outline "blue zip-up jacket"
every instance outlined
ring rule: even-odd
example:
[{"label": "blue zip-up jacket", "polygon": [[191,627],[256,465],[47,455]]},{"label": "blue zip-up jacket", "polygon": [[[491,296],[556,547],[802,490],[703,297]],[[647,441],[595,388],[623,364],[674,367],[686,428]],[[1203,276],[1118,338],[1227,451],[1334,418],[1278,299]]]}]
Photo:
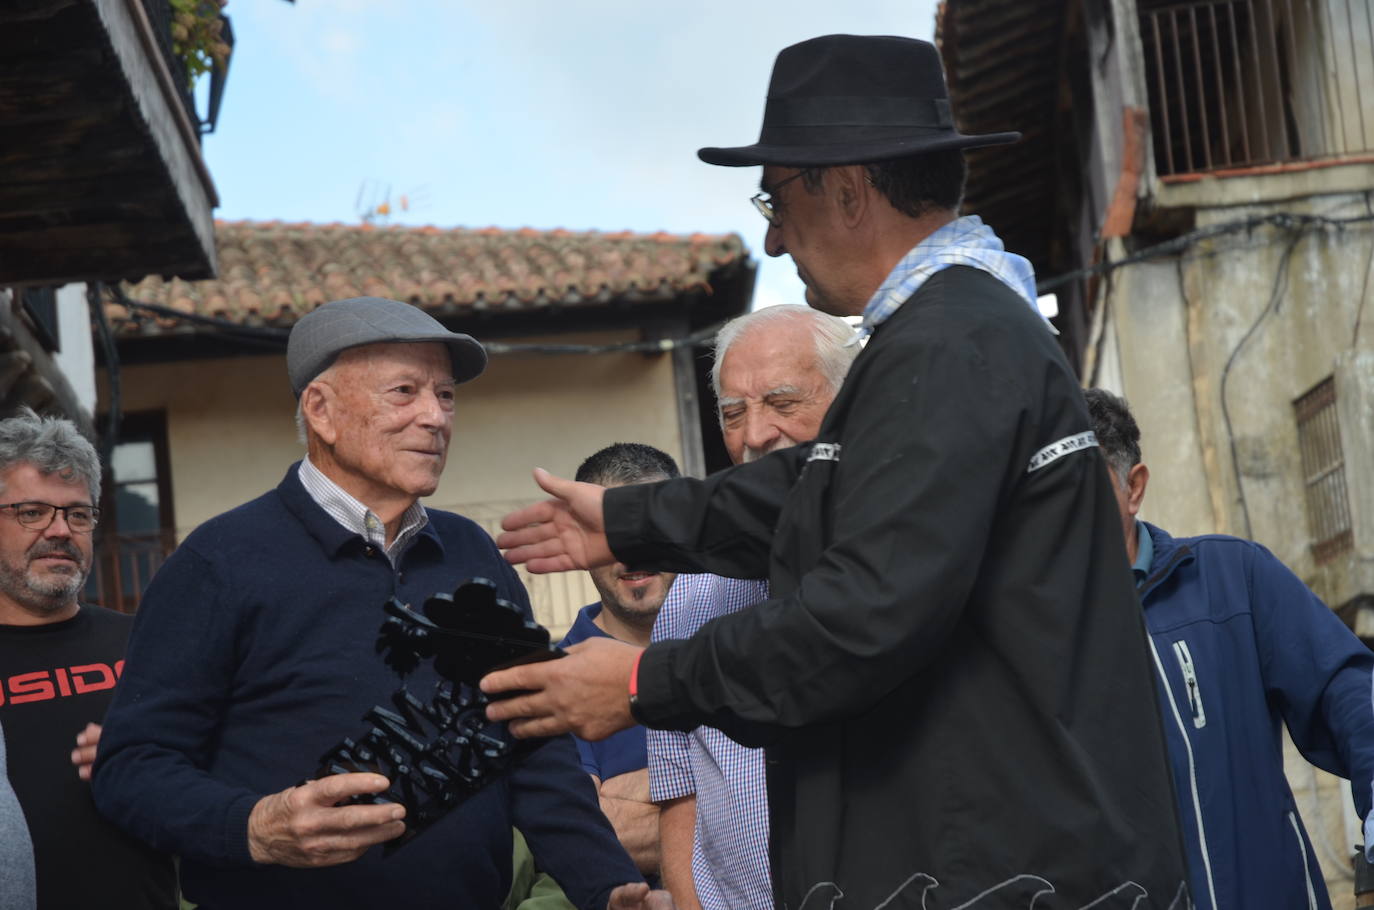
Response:
[{"label": "blue zip-up jacket", "polygon": [[1314,849],[1300,821],[1284,771],[1279,725],[1282,721],[1301,753],[1314,765],[1351,780],[1360,818],[1369,818],[1374,767],[1374,656],[1291,571],[1260,544],[1220,535],[1176,539],[1143,521],[1155,549],[1149,570],[1138,586],[1161,683],[1161,707],[1189,859],[1194,902],[1200,910],[1252,910],[1256,908],[1331,908]]}]

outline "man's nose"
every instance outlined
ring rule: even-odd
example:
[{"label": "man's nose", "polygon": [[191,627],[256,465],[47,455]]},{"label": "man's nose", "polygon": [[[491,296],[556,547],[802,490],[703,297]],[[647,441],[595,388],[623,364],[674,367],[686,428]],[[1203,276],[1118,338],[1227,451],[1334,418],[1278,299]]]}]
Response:
[{"label": "man's nose", "polygon": [[781,236],[780,228],[774,225],[770,222],[765,234],[764,247],[766,254],[772,257],[777,257],[783,255],[786,251]]},{"label": "man's nose", "polygon": [[53,517],[49,525],[43,532],[43,537],[71,538],[74,534],[67,521],[67,513],[63,510],[54,510]]},{"label": "man's nose", "polygon": [[421,423],[425,426],[431,428],[441,428],[452,421],[452,408],[446,406],[446,402],[442,400],[437,392],[432,390],[422,394],[422,402],[419,417]]},{"label": "man's nose", "polygon": [[763,451],[775,440],[779,437],[780,431],[768,413],[751,411],[747,414],[744,435],[744,443],[748,448]]}]

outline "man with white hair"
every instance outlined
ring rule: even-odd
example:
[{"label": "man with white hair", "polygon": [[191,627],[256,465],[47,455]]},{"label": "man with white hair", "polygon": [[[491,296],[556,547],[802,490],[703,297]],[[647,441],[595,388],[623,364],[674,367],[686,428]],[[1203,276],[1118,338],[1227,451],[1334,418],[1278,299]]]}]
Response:
[{"label": "man with white hair", "polygon": [[[186,895],[204,910],[219,908],[497,908],[511,887],[512,825],[519,826],[537,860],[582,910],[633,910],[649,893],[600,811],[569,737],[545,740],[390,856],[375,848],[404,834],[406,807],[370,799],[392,785],[381,773],[342,773],[300,783],[318,769],[322,755],[394,693],[400,680],[374,651],[387,600],[418,604],[471,578],[491,579],[497,595],[531,617],[527,593],[480,526],[457,514],[424,507],[418,500],[435,492],[451,442],[457,385],[477,377],[487,364],[483,346],[407,303],[368,297],[326,303],[296,322],[287,345],[287,370],[306,428],[308,451],[273,491],[201,525],[169,556],[144,595],[123,681],[109,715],[95,770],[95,794],[100,810],[136,835],[179,854]],[[410,692],[430,692],[442,681],[431,661],[405,676]]]},{"label": "man with white hair", "polygon": [[[651,798],[660,804],[663,882],[683,910],[698,906],[707,910],[765,910],[774,906],[768,856],[768,813],[763,751],[742,746],[715,728],[703,726],[689,733],[650,729],[648,739]],[[780,305],[742,315],[724,325],[715,336],[712,384],[726,448],[734,465],[753,461],[771,452],[813,439],[859,348],[853,329],[843,320],[801,305]],[[698,574],[680,576],[661,608],[651,640],[688,639],[707,622],[767,600],[768,582]]]}]

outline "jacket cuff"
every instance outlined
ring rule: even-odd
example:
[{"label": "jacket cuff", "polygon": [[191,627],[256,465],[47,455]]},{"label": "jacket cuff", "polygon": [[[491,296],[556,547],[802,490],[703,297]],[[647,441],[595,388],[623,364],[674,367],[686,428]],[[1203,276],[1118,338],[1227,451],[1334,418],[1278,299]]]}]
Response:
[{"label": "jacket cuff", "polygon": [[647,548],[641,538],[647,504],[647,490],[636,484],[606,489],[603,498],[603,522],[609,546],[616,558],[627,565],[637,565],[651,557],[650,553],[640,551]]},{"label": "jacket cuff", "polygon": [[675,661],[685,641],[665,641],[650,645],[640,656],[637,674],[637,689],[631,712],[642,725],[655,729],[689,731],[701,725],[702,718],[692,711],[683,691],[674,678]]}]

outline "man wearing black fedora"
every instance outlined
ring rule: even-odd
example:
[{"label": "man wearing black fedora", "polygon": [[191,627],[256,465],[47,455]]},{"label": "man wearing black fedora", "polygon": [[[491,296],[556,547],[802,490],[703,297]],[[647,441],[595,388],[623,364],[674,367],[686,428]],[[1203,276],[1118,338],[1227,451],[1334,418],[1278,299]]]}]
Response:
[{"label": "man wearing black fedora", "polygon": [[793,256],[812,307],[858,317],[868,338],[814,440],[710,476],[609,490],[535,473],[556,498],[505,519],[507,558],[543,572],[608,563],[770,580],[772,599],[704,626],[693,638],[638,649],[613,642],[588,642],[560,661],[493,674],[483,682],[488,691],[527,690],[489,709],[521,736],[571,729],[594,739],[635,722],[676,731],[714,725],[745,745],[766,747],[775,903],[792,909],[1189,907],[1184,864],[1145,640],[1125,561],[1115,503],[1075,376],[1034,306],[1033,272],[976,217],[957,217],[965,172],[961,149],[1015,141],[1016,134],[963,135],[954,128],[937,51],[913,39],[837,35],[789,46],[776,59],[759,143],[698,152],[710,164],[764,167],[757,206],[768,221],[765,250]]}]

